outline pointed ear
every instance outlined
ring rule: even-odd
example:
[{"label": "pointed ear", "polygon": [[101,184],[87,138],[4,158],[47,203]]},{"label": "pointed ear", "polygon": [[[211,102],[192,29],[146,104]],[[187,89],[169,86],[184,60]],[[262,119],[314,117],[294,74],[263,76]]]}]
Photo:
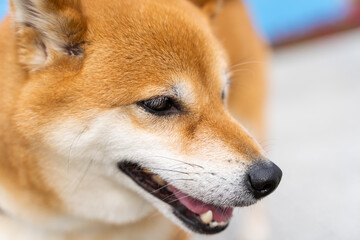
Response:
[{"label": "pointed ear", "polygon": [[82,15],[80,2],[77,0],[11,0],[12,17],[15,27],[18,46],[19,61],[27,68],[31,71],[39,69],[51,63],[57,56],[61,55],[71,57],[82,57],[84,53],[82,47],[85,38],[86,28],[86,22],[84,16]]},{"label": "pointed ear", "polygon": [[221,10],[222,5],[225,0],[189,0],[192,2],[203,10],[211,19],[215,17]]}]

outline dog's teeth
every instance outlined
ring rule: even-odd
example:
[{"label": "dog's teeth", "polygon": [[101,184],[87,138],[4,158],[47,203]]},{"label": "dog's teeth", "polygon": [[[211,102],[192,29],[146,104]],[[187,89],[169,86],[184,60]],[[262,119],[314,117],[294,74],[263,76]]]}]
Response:
[{"label": "dog's teeth", "polygon": [[228,223],[226,222],[219,222],[218,225],[220,226],[224,226]]},{"label": "dog's teeth", "polygon": [[221,222],[211,221],[209,224],[210,227],[212,228],[220,226],[221,227],[226,226],[229,222],[230,221],[222,222],[224,221]]},{"label": "dog's teeth", "polygon": [[172,190],[170,186],[167,186],[166,189],[167,191],[172,192]]},{"label": "dog's teeth", "polygon": [[210,223],[211,222],[213,218],[213,214],[211,210],[208,210],[208,211],[200,215],[200,219],[206,224]]},{"label": "dog's teeth", "polygon": [[209,223],[209,226],[212,228],[219,226],[219,223],[215,221],[213,221]]},{"label": "dog's teeth", "polygon": [[162,180],[159,176],[155,175],[152,175],[152,180],[156,182],[157,183],[162,186],[166,184],[164,180]]},{"label": "dog's teeth", "polygon": [[143,168],[142,171],[147,174],[152,174],[152,173],[149,169],[145,168]]}]

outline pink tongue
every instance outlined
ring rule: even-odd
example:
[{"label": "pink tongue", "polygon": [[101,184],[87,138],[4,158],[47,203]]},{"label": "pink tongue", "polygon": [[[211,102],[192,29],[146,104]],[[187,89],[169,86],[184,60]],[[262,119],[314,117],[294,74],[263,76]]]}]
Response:
[{"label": "pink tongue", "polygon": [[232,216],[233,208],[229,207],[227,208],[223,208],[218,206],[207,204],[206,204],[196,199],[195,199],[188,195],[175,188],[174,186],[170,186],[171,189],[176,197],[184,205],[190,210],[195,213],[200,214],[207,212],[209,210],[211,210],[213,214],[213,219],[218,222],[224,222],[228,221],[231,217]]}]

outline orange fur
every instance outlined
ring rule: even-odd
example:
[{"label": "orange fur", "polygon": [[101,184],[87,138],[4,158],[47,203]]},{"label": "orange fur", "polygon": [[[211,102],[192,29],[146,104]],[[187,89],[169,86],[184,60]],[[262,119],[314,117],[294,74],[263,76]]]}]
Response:
[{"label": "orange fur", "polygon": [[258,35],[251,21],[244,5],[240,1],[234,0],[227,0],[218,14],[213,23],[214,31],[218,38],[226,49],[230,60],[230,72],[233,71],[232,81],[233,83],[230,89],[228,102],[228,106],[231,113],[235,118],[246,126],[256,137],[261,139],[264,134],[264,106],[266,94],[266,79],[268,51],[267,47]]},{"label": "orange fur", "polygon": [[[222,8],[218,9],[217,1],[195,1],[201,9],[186,1],[172,0],[141,1],[137,2],[126,0],[77,1],[73,0],[54,0],[40,6],[41,11],[51,15],[58,23],[54,25],[42,25],[36,28],[31,24],[20,24],[15,22],[14,14],[0,25],[0,85],[0,109],[0,189],[11,204],[0,206],[7,215],[40,225],[59,216],[71,215],[48,179],[46,167],[52,164],[51,154],[55,150],[49,145],[48,134],[54,131],[58,124],[68,120],[89,121],[104,110],[117,109],[131,120],[132,125],[149,133],[162,132],[175,138],[169,140],[181,153],[189,155],[198,154],[208,139],[215,139],[225,145],[229,152],[244,158],[247,163],[263,157],[262,150],[243,128],[238,125],[225,110],[221,97],[223,85],[221,78],[222,68],[246,61],[265,61],[266,49],[256,35],[241,3],[235,0],[224,1]],[[237,119],[245,122],[258,135],[262,135],[262,112],[264,96],[264,64],[250,64],[244,66],[249,73],[234,73],[229,98],[229,109]],[[133,103],[164,93],[179,80],[190,84],[197,103],[189,101],[185,106],[186,114],[178,118],[161,122],[152,117],[145,117],[134,109]],[[103,239],[119,232],[118,226],[110,225],[91,239]],[[176,239],[186,239],[187,235],[179,229]],[[139,221],[131,229],[142,228],[143,223]],[[76,234],[66,233],[69,239],[78,239]],[[18,11],[12,4],[12,12]],[[229,164],[240,160],[229,160]],[[226,54],[230,63],[226,63]]]}]

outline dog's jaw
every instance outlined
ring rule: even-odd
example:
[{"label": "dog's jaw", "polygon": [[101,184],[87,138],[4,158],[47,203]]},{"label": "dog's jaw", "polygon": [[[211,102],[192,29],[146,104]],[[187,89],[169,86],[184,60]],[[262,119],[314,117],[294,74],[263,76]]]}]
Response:
[{"label": "dog's jaw", "polygon": [[[70,212],[78,216],[118,224],[124,224],[140,220],[152,213],[154,207],[177,224],[189,231],[188,227],[174,215],[172,207],[153,196],[141,188],[130,178],[117,169],[117,162],[124,160],[129,160],[146,166],[180,189],[196,197],[221,206],[246,206],[257,201],[240,185],[234,187],[233,183],[241,183],[241,172],[245,172],[246,164],[230,164],[226,161],[217,162],[210,159],[206,161],[202,160],[200,165],[195,164],[200,157],[188,155],[182,163],[177,160],[185,158],[171,152],[166,143],[160,136],[149,134],[134,127],[129,119],[121,118],[121,112],[117,109],[97,113],[91,121],[87,122],[69,120],[59,122],[48,128],[53,129],[46,137],[47,141],[47,147],[56,153],[46,165],[44,175],[56,190]],[[224,149],[220,144],[207,144],[208,150],[204,149],[199,156],[204,158],[217,156],[215,148]],[[163,170],[172,168],[178,171],[168,172]],[[222,157],[227,152],[222,150]],[[190,178],[188,182],[183,178]],[[187,173],[185,177],[183,172]]]}]

